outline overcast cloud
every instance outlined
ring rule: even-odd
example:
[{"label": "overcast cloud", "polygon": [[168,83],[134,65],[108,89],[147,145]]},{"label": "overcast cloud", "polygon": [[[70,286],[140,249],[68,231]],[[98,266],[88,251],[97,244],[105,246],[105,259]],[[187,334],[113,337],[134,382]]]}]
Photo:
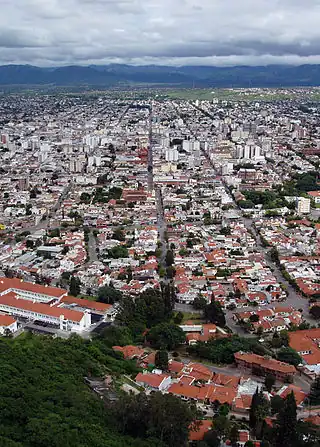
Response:
[{"label": "overcast cloud", "polygon": [[1,0],[0,29],[0,64],[17,63],[28,63],[43,66],[74,64],[101,64],[114,63],[182,65],[186,64],[207,65],[263,64],[274,63],[320,63],[320,0]]}]

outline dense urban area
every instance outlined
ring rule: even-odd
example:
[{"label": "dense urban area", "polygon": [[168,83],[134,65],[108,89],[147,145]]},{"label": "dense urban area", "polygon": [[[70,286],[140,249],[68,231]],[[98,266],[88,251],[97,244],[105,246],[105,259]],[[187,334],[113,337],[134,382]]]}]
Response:
[{"label": "dense urban area", "polygon": [[35,91],[0,95],[0,336],[0,445],[8,447],[176,447],[189,445],[193,447],[319,447],[320,428],[320,107],[318,101],[308,101],[308,89],[256,89],[228,90],[204,100],[200,89],[174,95],[160,90],[42,94]]}]

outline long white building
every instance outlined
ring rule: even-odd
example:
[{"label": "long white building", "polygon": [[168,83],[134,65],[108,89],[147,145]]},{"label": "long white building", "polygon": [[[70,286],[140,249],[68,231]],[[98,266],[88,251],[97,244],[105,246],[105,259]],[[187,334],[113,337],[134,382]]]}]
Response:
[{"label": "long white building", "polygon": [[62,307],[62,298],[67,296],[67,290],[54,287],[48,287],[23,281],[17,278],[10,279],[3,277],[0,281],[0,311],[13,316],[23,318],[30,320],[36,320],[54,325],[65,331],[81,331],[90,327],[91,323],[91,314],[90,310],[81,309],[81,310],[70,309]]},{"label": "long white building", "polygon": [[62,330],[69,331],[81,331],[91,326],[91,312],[82,312],[58,307],[58,306],[39,303],[20,298],[12,292],[0,296],[0,310],[14,316],[25,318],[29,320],[37,320],[57,326]]},{"label": "long white building", "polygon": [[27,282],[17,278],[0,278],[0,296],[8,293],[13,292],[23,299],[30,300],[37,302],[46,303],[50,302],[54,300],[61,300],[62,297],[67,295],[67,290],[59,288],[40,285]]}]

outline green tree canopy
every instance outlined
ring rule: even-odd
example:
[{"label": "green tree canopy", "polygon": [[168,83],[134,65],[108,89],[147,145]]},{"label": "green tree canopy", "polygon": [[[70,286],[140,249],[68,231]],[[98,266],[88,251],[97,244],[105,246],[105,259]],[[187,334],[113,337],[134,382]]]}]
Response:
[{"label": "green tree canopy", "polygon": [[80,284],[81,284],[79,279],[74,277],[75,276],[71,276],[70,281],[70,285],[69,289],[70,295],[77,297],[80,293]]},{"label": "green tree canopy", "polygon": [[165,371],[168,370],[168,352],[165,350],[160,350],[156,352],[155,359],[155,366],[160,369]]},{"label": "green tree canopy", "polygon": [[277,355],[278,360],[282,361],[283,362],[288,363],[295,366],[296,368],[301,362],[302,364],[302,359],[298,353],[293,349],[289,347],[285,347],[280,350]]},{"label": "green tree canopy", "polygon": [[185,342],[185,335],[180,327],[170,323],[162,323],[152,327],[147,336],[147,340],[150,342],[153,347],[162,349],[173,350],[181,344]]},{"label": "green tree canopy", "polygon": [[122,295],[121,291],[109,286],[103,286],[98,289],[97,297],[99,302],[110,304],[114,304],[116,302],[121,300],[122,299]]},{"label": "green tree canopy", "polygon": [[207,305],[204,309],[204,318],[208,321],[212,323],[214,323],[223,328],[226,324],[225,316],[220,303],[216,302],[217,301],[213,301]]}]

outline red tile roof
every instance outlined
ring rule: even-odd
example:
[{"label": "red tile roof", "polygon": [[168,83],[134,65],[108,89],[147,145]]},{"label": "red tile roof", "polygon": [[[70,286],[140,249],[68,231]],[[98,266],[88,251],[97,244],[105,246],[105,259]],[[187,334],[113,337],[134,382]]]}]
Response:
[{"label": "red tile roof", "polygon": [[140,373],[136,376],[135,381],[138,383],[143,383],[150,386],[154,388],[159,388],[164,379],[165,379],[171,376],[160,374],[144,373]]},{"label": "red tile roof", "polygon": [[50,316],[58,318],[62,315],[67,319],[71,321],[79,322],[84,317],[84,313],[73,310],[65,309],[50,305],[41,303],[35,303],[32,301],[16,297],[18,296],[12,292],[0,296],[0,304],[8,306],[12,308],[17,308],[32,312],[38,313],[44,315]]},{"label": "red tile roof", "polygon": [[119,352],[122,352],[125,359],[130,358],[137,357],[141,357],[144,353],[144,349],[142,349],[136,346],[130,345],[128,345],[123,347],[117,346],[113,346],[112,349]]},{"label": "red tile roof", "polygon": [[291,348],[295,349],[298,353],[305,352],[311,352],[308,354],[300,354],[306,363],[310,365],[316,364],[320,363],[320,350],[319,346],[320,342],[320,327],[315,329],[304,330],[293,332],[289,332],[289,344]]},{"label": "red tile roof", "polygon": [[302,389],[294,385],[290,384],[281,388],[277,394],[282,398],[285,399],[292,391],[294,394],[294,395],[297,405],[300,405],[305,399],[307,395],[303,391]]},{"label": "red tile roof", "polygon": [[183,369],[185,365],[181,362],[176,361],[172,360],[170,360],[168,364],[168,368],[171,373],[175,373],[177,374]]},{"label": "red tile roof", "polygon": [[59,288],[34,284],[29,282],[25,282],[18,278],[1,278],[0,283],[0,294],[10,289],[14,289],[23,291],[27,291],[51,296],[54,298],[59,298],[68,292],[67,290]]},{"label": "red tile roof", "polygon": [[277,371],[286,374],[292,374],[296,372],[296,370],[294,366],[274,359],[261,356],[251,353],[238,352],[234,354],[234,356],[236,361],[243,361],[254,366],[256,365],[266,369]]},{"label": "red tile roof", "polygon": [[223,404],[223,403],[227,403],[231,405],[233,400],[236,396],[236,390],[229,387],[217,386],[210,384],[206,384],[198,386],[194,385],[187,385],[183,383],[177,382],[179,383],[174,383],[168,388],[168,392],[180,396],[187,398],[191,398],[197,400],[204,401],[208,399],[211,402],[218,401]]},{"label": "red tile roof", "polygon": [[72,296],[64,296],[60,301],[60,303],[75,304],[76,304],[82,307],[101,312],[105,312],[110,309],[112,305],[88,300],[84,299],[80,299]]},{"label": "red tile roof", "polygon": [[12,317],[8,315],[0,315],[0,327],[5,327],[9,326],[14,323],[15,323],[16,320]]},{"label": "red tile roof", "polygon": [[189,441],[201,441],[203,440],[205,435],[212,427],[212,420],[203,420],[199,421],[196,421],[196,423],[191,425],[190,427],[189,436]]}]

